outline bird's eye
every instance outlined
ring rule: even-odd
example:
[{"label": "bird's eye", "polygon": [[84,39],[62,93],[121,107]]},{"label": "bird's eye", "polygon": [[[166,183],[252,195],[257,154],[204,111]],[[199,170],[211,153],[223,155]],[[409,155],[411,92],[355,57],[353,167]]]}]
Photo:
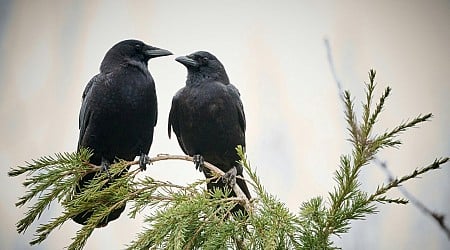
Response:
[{"label": "bird's eye", "polygon": [[199,61],[203,64],[208,64],[208,60],[210,60],[206,57],[200,57]]},{"label": "bird's eye", "polygon": [[135,47],[137,49],[141,49],[142,46],[140,44],[136,44]]}]

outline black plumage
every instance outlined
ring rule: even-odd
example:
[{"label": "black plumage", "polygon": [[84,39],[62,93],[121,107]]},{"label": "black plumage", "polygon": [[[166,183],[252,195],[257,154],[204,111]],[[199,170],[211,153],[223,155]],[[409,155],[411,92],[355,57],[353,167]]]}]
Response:
[{"label": "black plumage", "polygon": [[[82,147],[90,148],[93,152],[90,162],[96,165],[101,165],[106,169],[116,158],[130,161],[139,155],[144,157],[148,154],[153,138],[153,131],[157,121],[157,99],[154,81],[147,67],[149,59],[161,56],[172,55],[169,51],[147,45],[137,40],[125,40],[114,45],[106,54],[100,66],[100,72],[89,81],[83,93],[83,98],[79,118],[79,127],[80,131],[78,145],[78,150]],[[125,208],[125,205],[111,212],[99,226],[105,226],[110,221],[117,219]],[[74,222],[85,224],[92,214],[92,211],[85,211],[73,217]],[[84,176],[77,185],[76,193],[82,192],[84,186],[95,176],[94,172]],[[145,164],[141,165],[145,169]]]},{"label": "black plumage", "polygon": [[[186,86],[179,90],[173,98],[169,116],[168,131],[170,138],[172,128],[176,135],[180,146],[185,153],[191,156],[200,155],[207,161],[226,172],[236,166],[237,176],[243,176],[243,167],[236,162],[240,159],[235,150],[237,145],[245,146],[245,137],[246,123],[243,106],[238,89],[231,84],[222,63],[213,55],[204,51],[199,51],[187,56],[179,57],[175,59],[186,67],[188,72]],[[236,182],[249,199],[250,195],[246,182],[238,178]],[[223,189],[226,184],[221,181],[207,183],[207,189],[219,188]],[[205,168],[204,173],[207,178],[211,177],[210,172]],[[239,205],[237,209],[244,209]]]}]

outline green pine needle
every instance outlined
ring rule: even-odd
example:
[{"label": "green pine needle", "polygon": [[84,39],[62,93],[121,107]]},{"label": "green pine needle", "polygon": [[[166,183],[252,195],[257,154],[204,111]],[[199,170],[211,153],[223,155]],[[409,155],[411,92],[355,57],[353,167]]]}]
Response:
[{"label": "green pine needle", "polygon": [[[217,179],[202,180],[183,186],[145,176],[141,178],[135,178],[140,172],[138,168],[123,172],[139,162],[120,162],[112,165],[109,171],[112,176],[120,176],[106,186],[108,179],[106,172],[98,173],[79,195],[74,193],[75,187],[82,176],[88,173],[99,172],[100,167],[87,163],[93,152],[83,148],[77,153],[59,153],[52,156],[45,156],[12,169],[7,174],[12,177],[27,174],[24,184],[28,191],[16,202],[17,207],[29,206],[22,219],[17,222],[17,232],[24,233],[31,224],[38,220],[46,208],[56,201],[65,209],[62,214],[38,226],[34,239],[29,243],[34,245],[42,242],[54,231],[75,215],[87,210],[92,211],[93,215],[83,227],[76,232],[67,249],[82,249],[98,224],[112,211],[127,203],[131,209],[127,215],[133,218],[147,208],[151,208],[152,213],[145,218],[145,227],[127,247],[133,249],[336,249],[331,239],[332,235],[340,236],[348,232],[353,220],[364,220],[368,215],[377,213],[377,204],[407,204],[408,200],[401,198],[391,198],[387,196],[388,191],[439,167],[449,162],[449,158],[439,158],[428,166],[414,170],[411,174],[396,178],[386,184],[382,184],[372,193],[362,190],[359,175],[381,149],[392,147],[400,147],[401,141],[397,138],[405,131],[431,119],[432,114],[420,115],[410,121],[408,120],[380,135],[373,134],[373,129],[385,107],[385,103],[391,92],[391,88],[387,87],[381,95],[377,103],[374,100],[376,85],[375,81],[376,71],[369,70],[369,82],[365,84],[366,95],[362,107],[362,113],[359,117],[354,108],[354,100],[349,91],[343,93],[346,120],[350,138],[353,147],[351,153],[340,157],[339,167],[335,172],[333,178],[336,183],[326,197],[318,196],[302,203],[297,213],[292,213],[281,200],[268,192],[250,164],[243,148],[239,145],[236,150],[241,159],[239,162],[246,171],[246,181],[256,195],[252,200],[244,202],[244,198],[228,197],[230,190],[209,192],[204,190],[205,183]],[[155,157],[153,162],[160,160],[192,160],[186,156],[173,156],[164,155]],[[246,215],[231,212],[234,206],[243,202],[249,206]]]}]

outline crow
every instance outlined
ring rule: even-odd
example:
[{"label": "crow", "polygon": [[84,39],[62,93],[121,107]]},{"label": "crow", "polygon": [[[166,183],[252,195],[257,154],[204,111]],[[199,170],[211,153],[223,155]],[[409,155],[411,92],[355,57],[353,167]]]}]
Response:
[{"label": "crow", "polygon": [[[100,66],[100,73],[94,76],[87,85],[82,95],[82,103],[79,116],[79,133],[78,150],[83,147],[91,149],[93,154],[89,161],[93,164],[100,165],[104,171],[108,171],[109,165],[118,159],[130,161],[134,160],[136,156],[140,156],[140,167],[144,171],[148,160],[148,155],[153,139],[153,133],[157,120],[157,99],[154,81],[147,67],[149,59],[162,56],[172,55],[171,51],[150,46],[138,40],[124,40],[113,46],[106,54]],[[97,227],[101,227],[118,218],[125,208],[124,204],[110,213]],[[75,194],[82,192],[84,188],[94,177],[96,173],[88,173],[82,177],[75,189]],[[72,217],[75,222],[85,225],[94,211],[84,211]],[[118,176],[113,176],[109,182]]]},{"label": "crow", "polygon": [[[206,178],[214,177],[209,170],[201,167],[201,163],[203,159],[219,168],[226,173],[230,173],[234,170],[238,176],[243,176],[243,167],[236,161],[240,159],[235,149],[239,145],[245,148],[245,139],[246,121],[243,106],[238,89],[231,84],[223,65],[215,56],[208,52],[199,51],[189,55],[177,57],[176,61],[184,65],[187,69],[187,75],[186,86],[179,90],[173,98],[168,123],[168,134],[170,139],[172,128],[176,135],[179,144],[184,153],[194,157],[198,169],[204,173]],[[216,188],[224,189],[227,184],[227,180],[207,182],[207,189],[212,190]],[[235,179],[237,184],[249,199],[251,198],[246,182],[241,179]],[[241,205],[237,205],[232,211],[245,211]],[[233,190],[230,195],[235,196]]]}]

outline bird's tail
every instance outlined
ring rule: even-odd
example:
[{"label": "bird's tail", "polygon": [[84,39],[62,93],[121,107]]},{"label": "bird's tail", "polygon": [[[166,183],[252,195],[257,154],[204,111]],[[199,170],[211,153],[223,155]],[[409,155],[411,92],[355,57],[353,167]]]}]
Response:
[{"label": "bird's tail", "polygon": [[[119,207],[115,209],[96,226],[98,227],[102,227],[106,226],[109,222],[117,219],[125,209],[126,205],[124,204],[124,205]],[[91,180],[95,177],[96,173],[88,173],[80,179],[75,189],[75,195],[78,194],[82,193]],[[90,219],[93,214],[93,210],[86,210],[72,217],[73,220],[77,223],[82,225],[86,225],[88,220]],[[120,177],[123,174],[128,170],[126,169],[118,175],[116,176],[112,176],[112,181],[116,178]],[[108,187],[111,183],[109,180],[102,188],[102,189]]]}]

